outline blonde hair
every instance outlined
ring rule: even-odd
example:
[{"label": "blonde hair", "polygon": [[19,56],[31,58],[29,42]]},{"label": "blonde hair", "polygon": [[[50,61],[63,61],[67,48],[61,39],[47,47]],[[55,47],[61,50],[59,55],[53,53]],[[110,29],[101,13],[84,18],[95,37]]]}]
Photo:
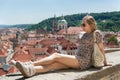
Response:
[{"label": "blonde hair", "polygon": [[97,29],[97,27],[96,22],[94,18],[92,16],[88,15],[86,15],[83,19],[83,21],[85,21],[90,25],[92,33],[93,32]]}]

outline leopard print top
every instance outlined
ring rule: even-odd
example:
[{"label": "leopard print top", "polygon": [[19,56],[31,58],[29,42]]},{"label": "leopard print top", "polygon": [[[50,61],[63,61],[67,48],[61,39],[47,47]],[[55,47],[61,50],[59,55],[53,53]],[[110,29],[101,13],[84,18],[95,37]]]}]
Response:
[{"label": "leopard print top", "polygon": [[[94,41],[93,37],[93,33],[86,33],[82,35],[84,36],[80,37],[82,38],[77,41],[79,42],[78,51],[76,57],[77,58],[80,65],[80,69],[86,69],[90,67],[91,65],[92,67],[92,54],[94,49],[93,48]],[[97,42],[96,40],[97,44],[98,43],[102,42],[102,36],[100,32],[101,31],[95,31],[96,37]]]}]

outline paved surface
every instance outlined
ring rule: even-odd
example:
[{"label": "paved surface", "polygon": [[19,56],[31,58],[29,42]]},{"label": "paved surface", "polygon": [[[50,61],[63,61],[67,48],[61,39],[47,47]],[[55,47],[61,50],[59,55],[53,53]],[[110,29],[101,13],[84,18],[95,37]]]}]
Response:
[{"label": "paved surface", "polygon": [[[2,76],[1,75],[0,80],[77,80],[81,78],[82,77],[84,77],[88,75],[93,74],[97,72],[103,71],[107,69],[108,68],[109,68],[111,67],[109,66],[105,67],[102,68],[104,69],[99,69],[91,68],[87,70],[82,71],[78,70],[74,70],[70,69],[68,70],[64,70],[52,72],[47,73],[43,74],[39,74],[34,76],[30,78],[25,78],[18,72],[19,73],[10,74],[6,76]],[[107,60],[108,62],[113,64],[113,66],[110,66],[113,67],[119,64],[120,64],[120,51],[115,51],[117,52],[113,52],[106,54]]]}]

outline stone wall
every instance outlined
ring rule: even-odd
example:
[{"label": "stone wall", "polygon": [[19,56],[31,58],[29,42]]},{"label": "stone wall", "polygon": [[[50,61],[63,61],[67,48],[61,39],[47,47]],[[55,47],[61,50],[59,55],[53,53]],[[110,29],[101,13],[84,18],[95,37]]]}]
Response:
[{"label": "stone wall", "polygon": [[120,64],[107,68],[103,69],[92,74],[84,76],[83,78],[77,79],[78,80],[120,80]]},{"label": "stone wall", "polygon": [[120,80],[120,71],[116,71],[118,72],[113,72],[113,73],[107,76],[106,76],[99,80]]},{"label": "stone wall", "polygon": [[110,54],[106,54],[107,61],[108,63],[112,63],[112,66],[106,66],[101,69],[97,69],[92,67],[92,68],[86,70],[80,71],[82,70],[67,69],[69,70],[62,70],[51,72],[50,72],[43,74],[38,74],[32,77],[28,78],[23,77],[21,74],[21,73],[18,72],[18,73],[9,74],[5,76],[1,76],[0,79],[1,80],[120,80],[120,51],[115,51],[117,52],[111,52]]}]

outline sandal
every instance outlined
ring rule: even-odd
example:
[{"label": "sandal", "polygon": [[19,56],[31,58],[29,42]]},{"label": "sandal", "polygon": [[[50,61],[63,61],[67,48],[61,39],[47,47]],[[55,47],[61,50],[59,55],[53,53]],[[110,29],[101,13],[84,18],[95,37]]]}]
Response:
[{"label": "sandal", "polygon": [[23,75],[25,77],[29,77],[33,76],[36,72],[32,63],[31,62],[23,63],[19,61],[16,63],[16,66]]}]

